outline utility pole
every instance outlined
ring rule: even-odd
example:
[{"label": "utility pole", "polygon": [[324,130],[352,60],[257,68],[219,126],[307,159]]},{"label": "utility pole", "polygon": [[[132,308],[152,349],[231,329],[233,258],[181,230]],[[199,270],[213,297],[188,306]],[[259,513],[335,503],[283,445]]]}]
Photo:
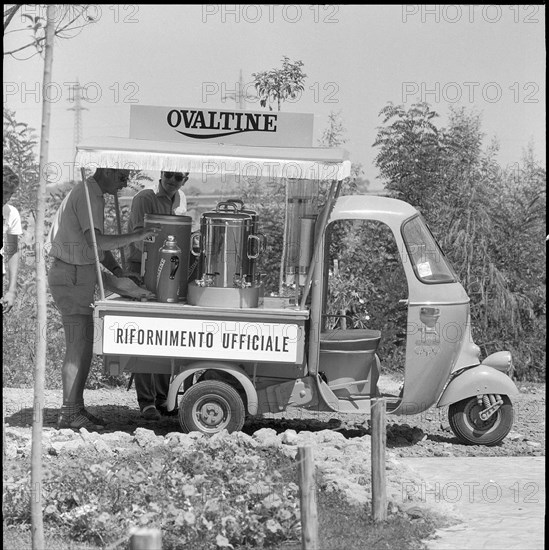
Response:
[{"label": "utility pole", "polygon": [[76,157],[76,148],[82,138],[82,117],[81,112],[88,109],[82,106],[82,92],[83,88],[81,87],[78,79],[77,78],[76,85],[72,87],[73,94],[69,94],[68,102],[74,103],[74,106],[67,109],[67,110],[75,112],[74,119],[74,134],[73,138],[74,142],[74,154]]},{"label": "utility pole", "polygon": [[257,96],[248,94],[244,92],[244,85],[243,80],[242,69],[240,69],[239,74],[239,80],[235,92],[230,92],[222,96],[222,100],[229,99],[234,99],[236,108],[244,111],[247,107],[247,100],[257,99]]}]

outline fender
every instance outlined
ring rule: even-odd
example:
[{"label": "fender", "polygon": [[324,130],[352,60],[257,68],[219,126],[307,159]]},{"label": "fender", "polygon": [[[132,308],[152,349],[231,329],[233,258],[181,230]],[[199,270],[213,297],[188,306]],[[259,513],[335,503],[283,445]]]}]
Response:
[{"label": "fender", "polygon": [[209,370],[216,370],[225,372],[233,376],[238,380],[243,387],[246,393],[248,405],[248,412],[252,415],[257,414],[258,406],[258,399],[256,390],[251,381],[243,369],[233,364],[220,362],[213,362],[197,361],[188,365],[185,369],[176,376],[170,385],[167,400],[167,410],[170,411],[174,409],[176,405],[178,391],[184,381],[198,371]]},{"label": "fender", "polygon": [[478,395],[487,394],[517,395],[519,392],[512,380],[505,374],[489,366],[483,364],[467,369],[456,375],[448,384],[444,390],[436,406],[441,407]]}]

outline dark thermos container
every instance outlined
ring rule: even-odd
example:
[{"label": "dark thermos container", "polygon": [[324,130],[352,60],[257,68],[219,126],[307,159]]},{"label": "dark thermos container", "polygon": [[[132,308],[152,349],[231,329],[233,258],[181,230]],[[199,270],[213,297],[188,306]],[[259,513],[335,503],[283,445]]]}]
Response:
[{"label": "dark thermos container", "polygon": [[183,265],[182,252],[178,245],[173,235],[169,235],[163,246],[159,251],[159,260],[156,279],[156,294],[159,302],[178,302],[179,291],[180,283],[179,270]]},{"label": "dark thermos container", "polygon": [[188,261],[190,249],[191,230],[192,220],[190,216],[169,215],[151,214],[146,213],[144,219],[144,227],[160,227],[160,233],[144,240],[144,246],[142,260],[142,275],[144,279],[145,287],[152,292],[156,292],[158,267],[159,267],[159,253],[169,235],[173,236],[175,241],[182,251],[182,260],[179,267],[177,276],[179,281],[179,298],[186,298],[187,294]]}]

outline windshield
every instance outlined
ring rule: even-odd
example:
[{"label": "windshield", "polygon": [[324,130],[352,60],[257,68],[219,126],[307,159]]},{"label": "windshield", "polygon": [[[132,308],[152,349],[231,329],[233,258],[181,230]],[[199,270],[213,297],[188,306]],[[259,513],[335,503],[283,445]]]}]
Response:
[{"label": "windshield", "polygon": [[421,281],[428,284],[445,283],[455,282],[457,278],[455,273],[447,261],[442,250],[422,218],[418,215],[405,222],[402,228],[402,232],[405,244],[412,263],[412,266],[417,277]]}]

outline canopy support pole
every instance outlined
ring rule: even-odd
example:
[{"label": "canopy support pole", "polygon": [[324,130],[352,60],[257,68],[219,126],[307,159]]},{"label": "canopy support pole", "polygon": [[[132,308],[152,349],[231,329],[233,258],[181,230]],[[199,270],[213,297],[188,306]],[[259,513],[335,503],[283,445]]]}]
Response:
[{"label": "canopy support pole", "polygon": [[90,230],[93,250],[94,254],[97,273],[97,276],[100,294],[100,298],[103,302],[105,299],[105,295],[102,276],[101,267],[95,232],[95,229],[88,185],[85,174],[85,169],[81,167],[81,172],[82,180],[84,184],[86,200],[90,224]]},{"label": "canopy support pole", "polygon": [[[122,233],[119,202],[117,193],[116,195],[115,193],[114,198],[115,210],[117,227],[118,235],[122,234]],[[120,247],[119,249],[121,260],[122,267],[123,271],[126,271],[126,266],[124,248]]]}]

